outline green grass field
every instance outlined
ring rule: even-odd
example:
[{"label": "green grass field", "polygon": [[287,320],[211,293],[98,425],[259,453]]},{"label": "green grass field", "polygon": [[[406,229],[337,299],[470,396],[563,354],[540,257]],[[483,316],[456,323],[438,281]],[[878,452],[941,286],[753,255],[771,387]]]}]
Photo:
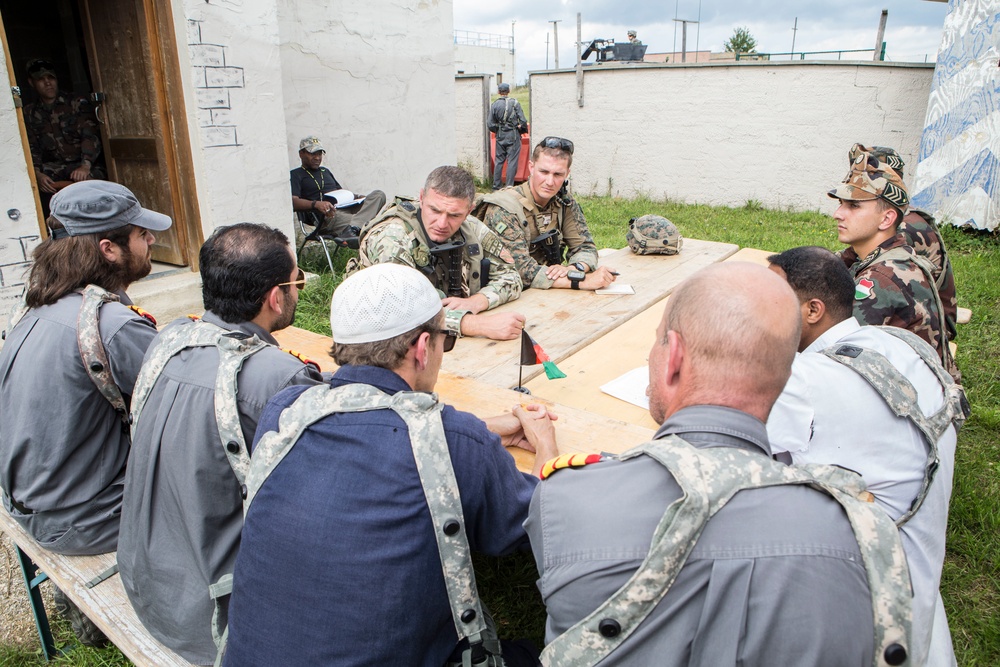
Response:
[{"label": "green grass field", "polygon": [[[973,310],[972,322],[959,326],[958,358],[973,413],[959,436],[955,479],[942,588],[959,665],[987,667],[1000,664],[1000,483],[997,468],[1000,455],[1000,240],[999,236],[947,228],[943,230],[956,275],[959,305]],[[675,222],[684,236],[776,251],[807,244],[838,248],[832,218],[816,212],[795,213],[767,210],[752,201],[740,209],[653,201],[597,197],[580,199],[598,247],[623,247],[626,223],[631,217],[647,213],[661,214]],[[534,585],[536,574],[532,558],[527,553],[502,559],[477,558],[477,577],[482,596],[494,611],[504,636],[542,638],[545,613]],[[297,325],[329,336],[328,303],[340,276],[325,274],[302,293]],[[63,664],[86,665],[127,665],[114,648],[100,651],[77,649]],[[0,666],[24,666],[41,664],[32,648],[0,647]],[[310,250],[303,266],[316,272],[326,268],[325,260]],[[341,268],[348,257],[342,253],[336,260]]]}]

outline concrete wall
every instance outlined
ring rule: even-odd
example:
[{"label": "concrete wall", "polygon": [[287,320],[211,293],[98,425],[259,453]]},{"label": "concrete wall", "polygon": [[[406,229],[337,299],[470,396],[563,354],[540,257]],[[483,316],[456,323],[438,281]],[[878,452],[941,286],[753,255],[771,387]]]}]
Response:
[{"label": "concrete wall", "polygon": [[207,3],[202,0],[174,0],[174,17],[184,88],[185,100],[203,230],[206,236],[217,226],[243,221],[263,222],[292,233],[291,203],[288,185],[287,154],[284,132],[285,120],[277,13],[274,1]]},{"label": "concrete wall", "polygon": [[456,160],[455,124],[451,119],[455,106],[451,1],[411,3],[407,0],[373,0],[364,4],[342,0],[277,0],[281,45],[280,53],[286,120],[283,137],[286,147],[286,170],[299,164],[297,153],[299,139],[312,133],[320,137],[327,149],[326,164],[345,188],[364,192],[376,187],[388,194],[417,194],[429,171],[436,167]]},{"label": "concrete wall", "polygon": [[501,48],[456,44],[454,48],[454,71],[458,73],[499,75],[497,83],[506,82],[514,86],[515,70],[514,55],[506,48]]},{"label": "concrete wall", "polygon": [[487,74],[476,75],[459,75],[455,77],[455,127],[457,148],[456,159],[457,163],[471,169],[474,176],[487,177],[489,170],[489,157],[488,134],[486,123],[493,78]]},{"label": "concrete wall", "polygon": [[[39,241],[38,213],[25,161],[25,150],[19,128],[17,114],[12,95],[0,95],[0,178],[0,326],[6,326],[6,316],[19,302],[23,289],[23,279],[28,257]],[[0,49],[0,71],[6,72],[7,64],[3,49]]]},{"label": "concrete wall", "polygon": [[574,72],[534,73],[530,76],[533,139],[555,134],[575,141],[572,181],[575,193],[625,196],[646,195],[692,203],[740,206],[753,198],[768,207],[833,210],[826,192],[846,175],[848,150],[854,142],[895,146],[908,164],[915,164],[934,65],[771,62],[740,64],[608,66],[584,70],[584,107],[578,107],[576,78]]}]

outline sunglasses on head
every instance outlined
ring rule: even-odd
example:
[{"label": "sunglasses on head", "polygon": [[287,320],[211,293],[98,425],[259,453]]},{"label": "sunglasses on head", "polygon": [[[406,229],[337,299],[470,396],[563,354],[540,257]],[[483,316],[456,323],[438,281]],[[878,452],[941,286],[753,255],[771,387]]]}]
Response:
[{"label": "sunglasses on head", "polygon": [[276,286],[284,286],[295,285],[299,289],[303,289],[306,284],[306,279],[303,271],[300,267],[297,271],[296,280],[294,281],[281,283]]},{"label": "sunglasses on head", "polygon": [[572,141],[558,137],[550,136],[544,138],[539,144],[544,148],[563,150],[573,155],[574,145]]},{"label": "sunglasses on head", "polygon": [[[458,337],[457,333],[450,331],[439,329],[427,329],[428,333],[440,334],[444,336],[443,352],[447,353],[454,349]],[[411,343],[411,345],[415,344],[419,339],[419,334]]]}]

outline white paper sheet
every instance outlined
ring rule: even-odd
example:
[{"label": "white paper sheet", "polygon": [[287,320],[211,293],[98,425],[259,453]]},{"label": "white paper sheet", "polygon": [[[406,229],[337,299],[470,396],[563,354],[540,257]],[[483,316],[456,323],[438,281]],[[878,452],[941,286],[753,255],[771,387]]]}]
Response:
[{"label": "white paper sheet", "polygon": [[601,391],[616,398],[648,410],[649,402],[645,392],[648,385],[648,366],[643,366],[632,370],[606,383],[600,387]]},{"label": "white paper sheet", "polygon": [[607,287],[596,290],[595,293],[599,295],[634,295],[636,290],[629,284],[613,283]]}]

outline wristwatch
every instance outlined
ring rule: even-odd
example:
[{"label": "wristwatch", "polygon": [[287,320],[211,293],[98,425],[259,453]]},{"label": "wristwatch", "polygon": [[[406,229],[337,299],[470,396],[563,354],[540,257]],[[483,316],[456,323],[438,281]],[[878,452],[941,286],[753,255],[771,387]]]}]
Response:
[{"label": "wristwatch", "polygon": [[572,289],[576,290],[580,290],[580,283],[586,278],[586,274],[582,271],[578,270],[569,270],[566,275],[569,280],[570,280]]},{"label": "wristwatch", "polygon": [[581,262],[577,262],[572,265],[574,266],[582,272],[587,273],[589,270],[589,268],[585,263]]}]

